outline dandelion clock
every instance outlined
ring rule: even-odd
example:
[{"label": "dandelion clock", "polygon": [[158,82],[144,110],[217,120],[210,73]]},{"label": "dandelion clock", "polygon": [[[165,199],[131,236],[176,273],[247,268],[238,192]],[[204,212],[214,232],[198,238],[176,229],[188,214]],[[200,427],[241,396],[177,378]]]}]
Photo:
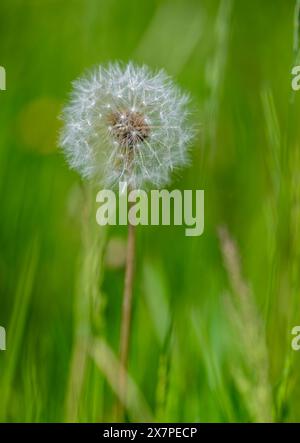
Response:
[{"label": "dandelion clock", "polygon": [[159,188],[169,183],[171,172],[187,162],[187,148],[193,133],[187,122],[188,113],[187,109],[188,95],[182,93],[179,89],[163,71],[153,73],[145,66],[139,67],[129,63],[123,70],[120,64],[111,64],[107,68],[100,66],[88,75],[74,82],[74,87],[69,105],[64,109],[63,118],[65,125],[60,138],[60,142],[71,168],[76,170],[85,178],[95,180],[104,187],[113,188],[121,182],[125,182],[133,189],[145,188],[150,185]]}]

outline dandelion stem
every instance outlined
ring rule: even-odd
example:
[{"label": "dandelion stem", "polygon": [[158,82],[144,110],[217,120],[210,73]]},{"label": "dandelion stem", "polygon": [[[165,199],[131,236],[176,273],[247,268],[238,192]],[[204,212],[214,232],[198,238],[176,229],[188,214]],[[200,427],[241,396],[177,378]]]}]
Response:
[{"label": "dandelion stem", "polygon": [[120,362],[121,366],[119,376],[120,399],[121,399],[118,410],[118,417],[122,420],[124,413],[124,402],[126,395],[126,380],[128,361],[128,356],[131,324],[132,306],[133,285],[135,254],[135,241],[136,233],[135,226],[129,223],[128,226],[128,236],[127,245],[126,266],[123,299],[120,338]]}]

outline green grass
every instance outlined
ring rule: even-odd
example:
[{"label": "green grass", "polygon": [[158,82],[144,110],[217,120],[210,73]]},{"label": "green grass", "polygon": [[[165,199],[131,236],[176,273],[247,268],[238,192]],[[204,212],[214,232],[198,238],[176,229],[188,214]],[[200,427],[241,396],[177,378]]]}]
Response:
[{"label": "green grass", "polygon": [[300,421],[300,354],[291,350],[291,328],[300,323],[300,190],[299,172],[300,168],[300,93],[291,92],[291,68],[299,59],[299,30],[294,19],[295,0],[241,0],[154,0],[143,2],[136,0],[70,0],[63,2],[56,0],[0,0],[0,64],[7,69],[7,91],[0,91],[0,323],[7,331],[7,350],[0,353],[0,422],[113,421],[118,393],[118,349],[124,266],[122,257],[127,231],[122,227],[100,228],[95,221],[95,190],[80,182],[80,178],[69,170],[57,146],[58,116],[71,88],[71,81],[91,66],[111,60],[129,60],[165,68],[193,97],[194,117],[199,127],[199,135],[194,145],[191,165],[173,180],[172,189],[205,189],[205,233],[199,238],[185,237],[183,227],[138,227],[136,274],[129,370],[129,394],[126,404],[126,416],[129,421],[292,421]]}]

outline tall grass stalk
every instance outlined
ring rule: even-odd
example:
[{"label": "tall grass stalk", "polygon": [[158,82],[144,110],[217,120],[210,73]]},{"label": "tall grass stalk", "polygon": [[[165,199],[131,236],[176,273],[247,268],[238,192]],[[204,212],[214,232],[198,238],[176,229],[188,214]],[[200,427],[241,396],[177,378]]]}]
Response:
[{"label": "tall grass stalk", "polygon": [[272,394],[269,376],[269,368],[268,351],[264,329],[262,320],[255,303],[254,297],[250,288],[243,278],[238,250],[227,229],[223,227],[219,229],[219,234],[221,249],[225,266],[231,287],[232,293],[232,297],[227,299],[227,307],[230,320],[233,327],[235,336],[238,337],[239,353],[240,363],[237,365],[234,360],[231,363],[231,370],[237,387],[243,398],[251,420],[255,422],[271,422],[273,419],[273,405]]},{"label": "tall grass stalk", "polygon": [[71,422],[77,422],[80,418],[80,412],[82,400],[84,384],[87,376],[88,364],[88,349],[90,341],[93,335],[93,314],[95,311],[101,316],[101,294],[100,289],[104,248],[106,240],[106,230],[102,227],[100,228],[96,225],[94,217],[94,205],[93,201],[94,193],[91,187],[87,186],[83,188],[82,201],[83,208],[81,211],[82,252],[79,261],[76,290],[74,304],[74,342],[69,374],[69,378],[66,399],[66,421]]}]

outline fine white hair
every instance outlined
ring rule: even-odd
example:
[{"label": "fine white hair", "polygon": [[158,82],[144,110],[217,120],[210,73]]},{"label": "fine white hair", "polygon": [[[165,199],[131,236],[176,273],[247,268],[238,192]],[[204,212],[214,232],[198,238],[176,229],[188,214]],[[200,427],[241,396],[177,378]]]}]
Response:
[{"label": "fine white hair", "polygon": [[187,107],[190,97],[181,91],[164,71],[153,72],[146,66],[138,66],[130,62],[124,67],[118,63],[112,63],[107,66],[99,66],[90,73],[74,82],[70,102],[63,111],[64,127],[60,136],[60,142],[71,168],[76,170],[85,178],[94,180],[106,187],[117,187],[120,181],[125,182],[132,188],[160,187],[169,183],[172,171],[186,164],[188,156],[187,151],[194,132],[188,121],[189,114]]}]

